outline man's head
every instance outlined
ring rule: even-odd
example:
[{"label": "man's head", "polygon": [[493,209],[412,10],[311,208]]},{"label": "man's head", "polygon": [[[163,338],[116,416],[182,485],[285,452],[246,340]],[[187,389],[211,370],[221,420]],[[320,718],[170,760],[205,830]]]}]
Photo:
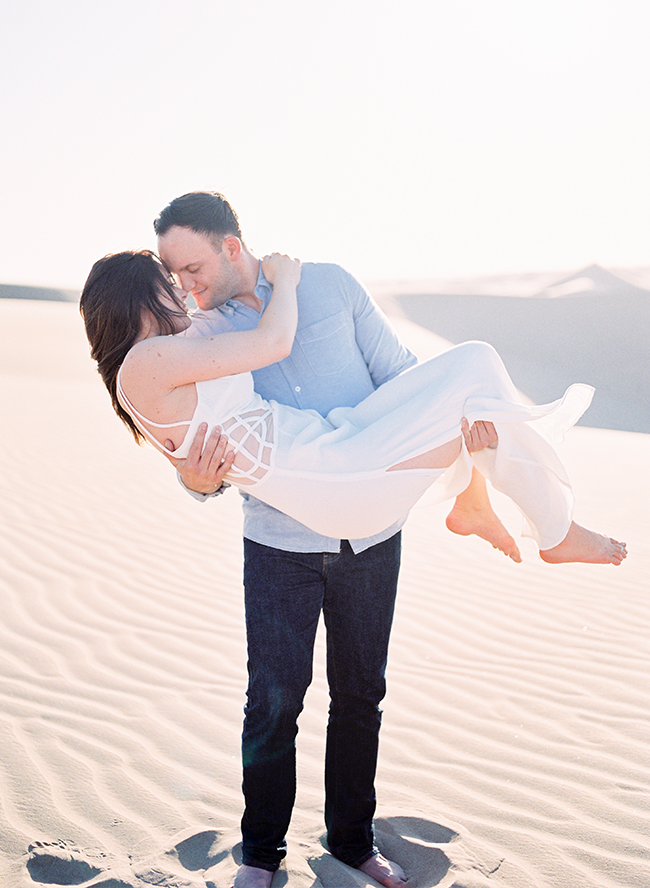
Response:
[{"label": "man's head", "polygon": [[163,209],[154,222],[154,229],[158,238],[158,252],[166,266],[177,277],[182,288],[193,295],[199,307],[204,310],[216,307],[229,299],[245,297],[254,287],[251,261],[247,262],[248,253],[243,241],[237,215],[223,195],[210,192],[191,192],[175,199]]},{"label": "man's head", "polygon": [[223,195],[213,192],[196,191],[186,194],[171,201],[160,213],[154,222],[154,231],[159,238],[164,237],[173,226],[183,227],[211,238],[219,245],[225,236],[234,235],[243,241],[237,215]]}]

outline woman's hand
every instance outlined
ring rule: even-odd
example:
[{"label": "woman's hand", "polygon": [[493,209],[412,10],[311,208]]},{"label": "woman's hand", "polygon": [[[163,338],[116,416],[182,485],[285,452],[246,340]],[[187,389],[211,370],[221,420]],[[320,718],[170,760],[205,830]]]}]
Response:
[{"label": "woman's hand", "polygon": [[273,253],[262,258],[262,270],[267,280],[273,285],[280,282],[292,286],[297,286],[301,275],[301,265],[300,260],[292,258],[287,255],[278,253]]}]

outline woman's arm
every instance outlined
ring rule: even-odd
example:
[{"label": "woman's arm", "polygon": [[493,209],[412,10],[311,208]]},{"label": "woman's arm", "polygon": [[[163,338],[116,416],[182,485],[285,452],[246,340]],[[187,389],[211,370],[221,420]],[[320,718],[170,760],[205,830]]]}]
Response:
[{"label": "woman's arm", "polygon": [[124,374],[132,384],[145,379],[159,391],[168,391],[190,383],[254,370],[282,359],[290,354],[297,325],[296,288],[300,278],[300,261],[277,253],[262,260],[262,268],[267,279],[273,286],[273,295],[255,330],[225,333],[209,337],[187,338],[180,336],[159,336],[143,340],[132,349],[124,363]]}]

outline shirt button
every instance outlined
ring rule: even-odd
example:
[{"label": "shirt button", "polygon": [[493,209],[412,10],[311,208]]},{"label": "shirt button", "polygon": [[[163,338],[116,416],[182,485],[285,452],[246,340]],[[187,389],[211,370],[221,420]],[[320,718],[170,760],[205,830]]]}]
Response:
[{"label": "shirt button", "polygon": [[299,385],[295,387],[295,390],[298,394],[301,390],[301,387]]}]

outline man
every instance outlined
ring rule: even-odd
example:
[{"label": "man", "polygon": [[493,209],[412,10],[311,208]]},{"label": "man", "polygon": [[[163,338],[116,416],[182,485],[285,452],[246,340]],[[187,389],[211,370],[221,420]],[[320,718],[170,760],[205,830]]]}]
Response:
[{"label": "man", "polygon": [[[286,851],[286,835],[295,798],[295,744],[297,721],[312,674],[313,646],[321,610],[327,631],[327,671],[331,697],[325,763],[325,814],[329,851],[348,865],[360,869],[388,888],[404,886],[405,877],[400,868],[377,852],[371,824],[375,809],[374,783],[387,653],[399,568],[402,520],[371,539],[345,541],[324,537],[244,493],[244,576],[249,682],[242,740],[244,811],[242,821],[243,859],[234,888],[267,888]],[[298,291],[299,321],[292,354],[282,362],[254,371],[255,389],[265,398],[326,414],[336,406],[354,406],[377,387],[416,362],[415,356],[404,348],[363,287],[339,266],[304,263]],[[154,221],[161,259],[199,306],[190,334],[201,335],[254,328],[271,296],[271,288],[261,272],[261,263],[244,243],[237,216],[222,195],[196,191],[173,200]],[[186,487],[200,498],[221,493],[233,457],[224,457],[227,440],[215,429],[206,443],[204,426],[199,432],[187,459],[173,461]]]}]

